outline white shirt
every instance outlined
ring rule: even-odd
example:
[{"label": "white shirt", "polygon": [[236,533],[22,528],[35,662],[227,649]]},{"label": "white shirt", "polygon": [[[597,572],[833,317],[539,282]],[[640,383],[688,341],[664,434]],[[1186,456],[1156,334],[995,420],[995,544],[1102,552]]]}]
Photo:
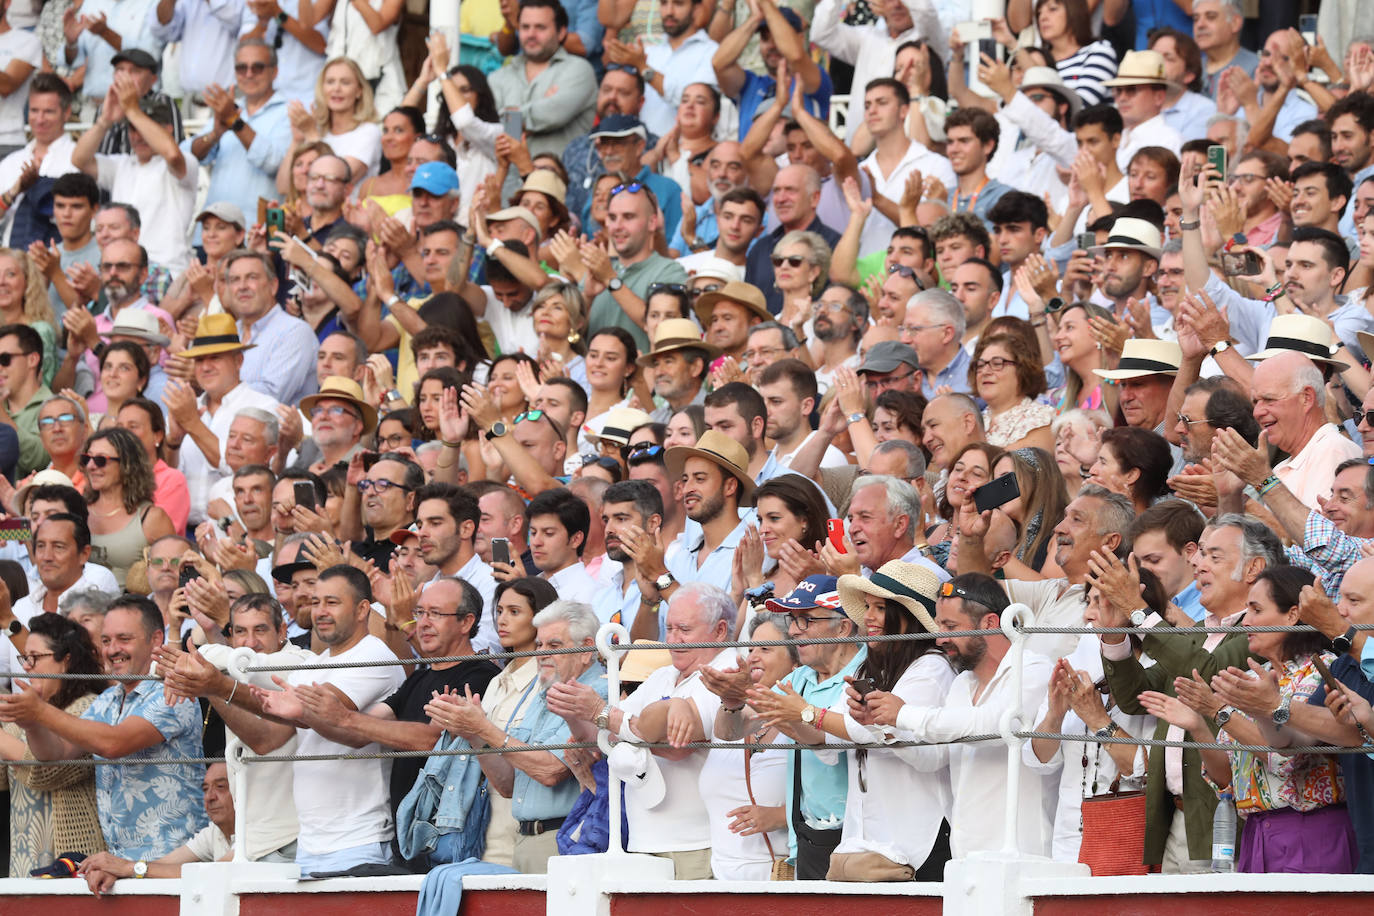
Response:
[{"label": "white shirt", "polygon": [[[718,880],[769,880],[772,858],[762,835],[745,836],[731,831],[729,825],[735,820],[726,813],[752,803],[764,807],[786,807],[788,791],[787,764],[789,751],[783,750],[764,750],[745,755],[742,741],[737,749],[718,748],[708,751],[699,776],[699,790],[710,816],[712,876]],[[774,854],[787,856],[788,833],[785,827],[767,834]],[[749,779],[746,784],[745,766],[749,767]]]},{"label": "white shirt", "polygon": [[[863,766],[867,791],[859,783],[860,766],[852,754],[848,764],[848,789],[842,834],[837,852],[876,852],[894,861],[919,869],[929,856],[943,821],[951,817],[952,803],[947,746],[911,747],[882,749],[882,745],[895,740],[893,730],[862,726],[849,716],[847,699],[843,696],[826,714],[843,716],[850,741],[876,746],[867,753]],[[910,706],[935,709],[943,706],[956,674],[942,652],[929,652],[918,657],[899,678],[892,692]],[[827,734],[828,743],[840,740]]]},{"label": "white shirt", "polygon": [[[1083,584],[1070,585],[1065,578],[1037,581],[1007,579],[1002,583],[1012,603],[1024,603],[1032,610],[1037,626],[1058,627],[1084,627],[1083,611],[1085,606]],[[1073,652],[1079,641],[1078,634],[1036,634],[1028,637],[1027,645],[1030,650],[1050,658],[1066,656]]]},{"label": "white shirt", "polygon": [[592,604],[601,587],[587,571],[585,565],[579,561],[553,574],[544,576],[555,588],[560,599],[569,600]]},{"label": "white shirt", "polygon": [[467,563],[454,574],[456,578],[466,581],[475,587],[481,596],[484,612],[479,618],[480,621],[477,632],[471,641],[474,652],[503,652],[497,632],[496,613],[494,598],[497,584],[492,573],[492,568],[475,553]]},{"label": "white shirt", "polygon": [[521,352],[537,357],[539,350],[539,338],[534,329],[532,304],[528,303],[518,311],[511,311],[496,297],[488,285],[481,287],[487,298],[487,307],[483,316],[495,336],[502,354]]},{"label": "white shirt", "polygon": [[[789,469],[793,460],[798,452],[814,437],[819,434],[819,431],[812,431],[792,452],[785,454],[779,454],[777,445],[773,450],[774,459],[780,468]],[[831,468],[844,466],[848,464],[846,455],[832,445],[828,445],[819,466],[825,468]]]},{"label": "white shirt", "polygon": [[1123,174],[1127,172],[1131,159],[1139,149],[1148,146],[1156,146],[1165,148],[1178,155],[1183,141],[1181,135],[1169,125],[1162,112],[1154,117],[1132,128],[1126,128],[1123,132],[1120,145],[1117,152],[1117,165]]},{"label": "white shirt", "polygon": [[[39,167],[39,176],[55,178],[77,171],[70,161],[77,142],[68,134],[64,133],[51,143]],[[12,153],[0,160],[0,188],[7,190],[15,185],[25,165],[35,156],[36,142],[31,140],[23,148]],[[0,219],[0,224],[3,228],[3,244],[9,246],[14,214],[22,193]]]},{"label": "white shirt", "polygon": [[[97,589],[109,595],[118,595],[122,590],[118,586],[112,572],[108,568],[87,562],[80,577],[62,593],[92,589]],[[27,626],[34,617],[44,613],[43,604],[48,590],[35,574],[29,576],[30,589],[28,595],[13,602],[12,611],[18,621]],[[6,670],[12,672],[21,672],[25,670],[22,666],[17,648],[12,640],[4,638],[5,651],[8,656],[9,666]],[[9,678],[0,678],[0,689],[11,690]]]},{"label": "white shirt", "polygon": [[223,453],[233,419],[242,408],[257,407],[275,415],[278,402],[241,382],[225,395],[218,410],[212,414],[208,412],[205,394],[198,399],[199,412],[203,421],[217,437],[220,450],[217,467],[212,467],[210,462],[190,436],[183,440],[180,451],[178,467],[186,477],[190,498],[189,522],[193,525],[204,520],[210,486],[221,477],[231,476]]},{"label": "white shirt", "polygon": [[[973,698],[979,686],[972,672],[963,672],[954,679],[943,707],[906,704],[897,715],[896,737],[907,740],[950,742],[967,736],[996,733],[1004,709],[1018,709],[1023,724],[1034,726],[1030,720],[1046,693],[1053,664],[1050,659],[1032,652],[1024,653],[1022,690],[1019,697],[1014,692],[1010,650],[975,702]],[[946,746],[953,793],[951,847],[955,859],[974,851],[1002,849],[1005,843],[1004,828],[1008,761],[1006,744],[999,739],[980,743],[957,743]],[[1052,823],[1046,801],[1053,785],[1040,774],[1018,764],[1015,775],[1019,782],[1016,848],[1024,855],[1047,856],[1051,848]]]},{"label": "white shirt", "polygon": [[185,175],[178,179],[172,174],[165,159],[155,154],[147,163],[140,163],[136,155],[131,153],[115,155],[96,154],[95,159],[98,171],[97,182],[102,189],[109,191],[112,200],[133,205],[143,217],[139,240],[146,250],[150,261],[164,266],[176,275],[183,272],[190,262],[190,246],[187,229],[194,214],[199,164],[194,157],[184,155]]},{"label": "white shirt", "polygon": [[[390,760],[317,761],[292,764],[294,795],[301,826],[297,848],[307,856],[320,856],[370,843],[387,843],[394,835],[389,798]],[[287,678],[292,685],[327,683],[341,690],[362,711],[391,695],[404,682],[404,671],[401,665],[292,671]],[[298,728],[298,751],[299,755],[377,753],[382,748],[375,742],[356,749],[328,740],[312,729]],[[367,634],[355,647],[337,655],[328,649],[318,657],[320,661],[368,661],[395,660],[395,654],[378,638]]]},{"label": "white shirt", "polygon": [[[1079,741],[1060,743],[1050,760],[1041,763],[1028,739],[1022,747],[1022,758],[1025,765],[1048,776],[1058,772],[1058,802],[1054,818],[1052,857],[1060,862],[1078,862],[1082,837],[1081,809],[1083,798],[1108,793],[1117,775],[1123,775],[1122,790],[1142,787],[1145,776],[1144,748],[1138,748],[1132,773],[1120,774],[1106,746],[1097,742]],[[1090,634],[1081,637],[1078,648],[1067,658],[1076,671],[1085,671],[1095,683],[1104,677],[1099,638]],[[1154,734],[1155,720],[1152,716],[1129,716],[1113,704],[1107,714],[1128,736],[1149,737]],[[1091,731],[1071,708],[1065,715],[1060,732],[1070,734]],[[1032,727],[1043,721],[1048,713],[1048,694],[1041,704]],[[1127,780],[1135,780],[1135,786],[1128,785]]]},{"label": "white shirt", "polygon": [[[666,791],[661,802],[651,808],[644,805],[635,789],[627,787],[625,794],[625,810],[630,830],[628,847],[630,852],[666,852],[707,849],[711,844],[710,822],[699,786],[700,773],[705,763],[706,753],[698,750],[680,761],[654,756],[651,761],[661,770]],[[669,665],[651,673],[636,691],[621,704],[624,717],[619,735],[622,739],[638,740],[629,727],[630,720],[650,704],[669,697],[685,698],[695,704],[700,715],[704,733],[712,735],[720,698],[705,688],[698,671],[678,681],[679,669]],[[731,669],[739,663],[735,649],[725,649],[708,663],[717,670]]]},{"label": "white shirt", "polygon": [[645,51],[648,66],[662,75],[664,90],[662,96],[653,86],[646,86],[640,118],[651,133],[662,136],[669,132],[676,123],[676,114],[683,90],[689,85],[700,82],[716,87],[717,81],[710,61],[719,45],[702,29],[696,29],[685,38],[680,46],[675,49],[665,39],[658,43],[646,43]]},{"label": "white shirt", "polygon": [[[368,176],[377,175],[380,161],[381,126],[376,122],[361,122],[351,130],[341,134],[326,134],[322,139],[331,146],[337,156],[357,159],[366,166]],[[361,176],[354,179],[361,180]]]},{"label": "white shirt", "polygon": [[35,33],[19,28],[12,27],[0,36],[0,70],[6,69],[15,61],[21,61],[35,68],[24,81],[7,95],[0,98],[0,145],[15,146],[24,144],[26,139],[24,114],[31,80],[42,64],[42,43]]},{"label": "white shirt", "polygon": [[[952,194],[957,189],[957,178],[948,159],[932,151],[913,139],[897,166],[890,173],[884,174],[878,160],[877,151],[871,154],[860,163],[861,169],[867,169],[873,177],[874,191],[893,201],[900,200],[908,177],[914,171],[920,171],[924,177],[937,177]],[[859,252],[860,256],[886,249],[897,226],[875,208],[866,220],[860,243]]]}]

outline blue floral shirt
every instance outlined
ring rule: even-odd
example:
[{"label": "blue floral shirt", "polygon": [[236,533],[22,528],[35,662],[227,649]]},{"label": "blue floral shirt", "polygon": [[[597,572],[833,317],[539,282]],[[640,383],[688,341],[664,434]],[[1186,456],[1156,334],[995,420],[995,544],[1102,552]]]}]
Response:
[{"label": "blue floral shirt", "polygon": [[155,860],[175,850],[208,824],[202,800],[203,765],[158,765],[159,759],[203,756],[200,705],[191,701],[168,707],[159,681],[143,681],[127,695],[122,684],[116,684],[99,695],[82,718],[114,726],[131,717],[141,718],[153,725],[163,737],[163,742],[128,755],[124,760],[149,762],[96,766],[97,812],[102,832],[111,853],[130,860]]}]

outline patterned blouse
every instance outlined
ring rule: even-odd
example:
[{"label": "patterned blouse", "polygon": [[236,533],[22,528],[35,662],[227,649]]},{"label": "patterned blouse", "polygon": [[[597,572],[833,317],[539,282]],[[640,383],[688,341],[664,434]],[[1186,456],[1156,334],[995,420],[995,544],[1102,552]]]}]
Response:
[{"label": "patterned blouse", "polygon": [[989,409],[985,409],[983,415],[987,440],[991,444],[1003,448],[1024,438],[1036,429],[1050,426],[1055,417],[1055,409],[1047,405],[1036,403],[1026,396],[1020,403],[994,417]]},{"label": "patterned blouse", "polygon": [[[1258,754],[1246,751],[1228,752],[1232,771],[1232,790],[1239,813],[1290,808],[1302,812],[1342,803],[1344,799],[1343,785],[1336,759],[1329,755],[1303,754],[1288,756],[1278,753]],[[1322,681],[1310,654],[1286,662],[1279,674],[1280,697],[1291,697],[1292,704],[1305,703]],[[1218,739],[1219,743],[1240,744],[1223,729]],[[1328,663],[1335,660],[1335,656],[1325,652],[1324,658]]]}]

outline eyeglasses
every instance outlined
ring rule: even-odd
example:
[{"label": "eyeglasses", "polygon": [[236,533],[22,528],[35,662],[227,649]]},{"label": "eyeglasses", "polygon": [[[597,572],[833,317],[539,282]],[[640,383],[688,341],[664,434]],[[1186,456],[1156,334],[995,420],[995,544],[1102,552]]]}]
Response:
[{"label": "eyeglasses", "polygon": [[6,353],[0,353],[0,367],[7,368],[11,365],[12,361],[17,358],[21,359],[27,355],[23,353]]},{"label": "eyeglasses", "polygon": [[78,418],[75,414],[69,413],[65,413],[54,417],[46,417],[38,419],[38,424],[40,428],[49,427],[58,423],[66,424],[76,422]]},{"label": "eyeglasses", "polygon": [[307,175],[307,182],[318,182],[343,184],[347,183],[348,179],[330,175]]},{"label": "eyeglasses", "polygon": [[310,414],[312,421],[317,419],[327,414],[332,417],[340,418],[347,415],[361,420],[361,417],[359,413],[343,405],[317,406],[311,409]]},{"label": "eyeglasses", "polygon": [[180,557],[154,558],[147,558],[147,566],[151,569],[155,569],[168,566],[176,566],[180,561]]},{"label": "eyeglasses", "polygon": [[255,75],[265,72],[269,66],[268,62],[257,61],[255,62],[236,62],[234,68],[236,74],[241,74],[251,73]]},{"label": "eyeglasses", "polygon": [[636,193],[644,189],[644,185],[636,181],[634,182],[624,183],[617,185],[611,189],[610,196],[613,197],[622,192]]},{"label": "eyeglasses", "polygon": [[828,311],[832,313],[839,313],[848,311],[852,311],[847,304],[840,302],[828,302],[817,300],[815,304],[818,311]]},{"label": "eyeglasses", "polygon": [[34,668],[40,659],[48,657],[54,657],[55,653],[51,652],[34,652],[20,654],[18,657],[25,668]]},{"label": "eyeglasses", "polygon": [[397,483],[383,479],[376,480],[368,479],[363,479],[357,483],[357,488],[359,492],[365,494],[370,490],[375,490],[379,496],[386,493],[394,488],[398,488],[404,491],[409,491],[413,488],[401,483]]},{"label": "eyeglasses", "polygon": [[986,368],[998,373],[1008,366],[1013,364],[1012,360],[999,357],[977,360],[973,365],[975,372],[980,372]]},{"label": "eyeglasses", "polygon": [[685,284],[656,282],[650,285],[647,291],[646,298],[654,295],[659,292],[666,292],[685,295],[689,294],[688,288]]},{"label": "eyeglasses", "polygon": [[103,470],[109,463],[117,461],[115,457],[99,455],[92,455],[88,453],[84,453],[79,456],[79,462],[82,467],[93,466],[99,470]]},{"label": "eyeglasses", "polygon": [[[1361,408],[1355,408],[1353,411],[1353,419],[1357,426],[1364,422],[1368,418],[1371,425],[1374,425],[1374,411],[1366,411]],[[1374,465],[1374,459],[1370,462]]]},{"label": "eyeglasses", "polygon": [[1187,426],[1190,426],[1194,424],[1208,422],[1204,419],[1192,419],[1180,411],[1177,415],[1177,421]]},{"label": "eyeglasses", "polygon": [[927,330],[940,328],[949,326],[944,324],[930,324],[926,325],[901,325],[898,329],[900,333],[904,333],[908,335],[914,335],[922,331]]},{"label": "eyeglasses", "polygon": [[714,292],[723,288],[723,284],[707,284],[707,285],[689,290],[689,295],[693,300],[708,292]]},{"label": "eyeglasses", "polygon": [[118,261],[120,262],[103,262],[99,265],[102,272],[107,272],[114,271],[123,272],[133,270],[141,266],[134,262]]},{"label": "eyeglasses", "polygon": [[744,351],[743,356],[748,363],[752,364],[759,359],[765,359],[773,355],[786,352],[785,348],[775,347],[764,347],[761,348]]},{"label": "eyeglasses", "polygon": [[921,291],[926,289],[924,282],[913,268],[905,265],[895,263],[889,266],[888,271],[889,275],[893,274],[897,274],[914,282]]},{"label": "eyeglasses", "polygon": [[808,263],[808,259],[804,256],[799,255],[783,256],[774,255],[770,259],[775,269],[781,267],[783,263],[794,269],[799,268],[804,264]]},{"label": "eyeglasses", "polygon": [[832,620],[842,619],[843,615],[829,615],[816,617],[804,615],[795,615],[789,614],[789,624],[796,627],[799,632],[804,632],[814,623]]},{"label": "eyeglasses", "polygon": [[435,610],[430,610],[422,608],[416,608],[413,613],[414,619],[418,621],[429,619],[455,618],[461,616],[470,616],[459,612],[443,612]]},{"label": "eyeglasses", "polygon": [[1258,181],[1266,181],[1268,176],[1257,174],[1237,173],[1233,173],[1225,181],[1229,184],[1241,183],[1248,184]]},{"label": "eyeglasses", "polygon": [[900,376],[886,376],[881,378],[865,380],[865,386],[868,390],[877,392],[885,390],[894,386],[898,383],[906,379],[910,378],[915,374],[915,370]]},{"label": "eyeglasses", "polygon": [[392,448],[398,448],[405,444],[407,444],[411,441],[411,437],[406,434],[395,434],[387,436],[377,436],[377,443],[380,445],[384,444]]}]

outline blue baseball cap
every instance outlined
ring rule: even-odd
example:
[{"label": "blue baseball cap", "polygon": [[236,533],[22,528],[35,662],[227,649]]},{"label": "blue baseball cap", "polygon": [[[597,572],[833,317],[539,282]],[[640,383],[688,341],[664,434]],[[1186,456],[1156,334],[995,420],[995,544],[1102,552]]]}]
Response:
[{"label": "blue baseball cap", "polygon": [[621,138],[631,136],[636,136],[647,142],[647,129],[641,120],[634,115],[618,114],[611,114],[602,118],[597,126],[590,134],[590,139],[595,140],[602,137],[613,138]]},{"label": "blue baseball cap", "polygon": [[410,186],[411,191],[421,189],[435,196],[457,196],[459,192],[459,180],[455,170],[444,162],[433,161],[424,163],[417,168]]},{"label": "blue baseball cap", "polygon": [[776,613],[783,613],[820,607],[832,608],[838,606],[837,577],[817,574],[807,577],[795,586],[793,590],[781,599],[768,599],[765,604],[767,610]]}]

